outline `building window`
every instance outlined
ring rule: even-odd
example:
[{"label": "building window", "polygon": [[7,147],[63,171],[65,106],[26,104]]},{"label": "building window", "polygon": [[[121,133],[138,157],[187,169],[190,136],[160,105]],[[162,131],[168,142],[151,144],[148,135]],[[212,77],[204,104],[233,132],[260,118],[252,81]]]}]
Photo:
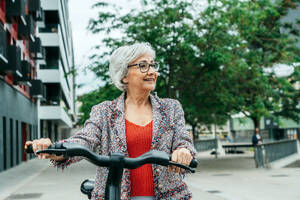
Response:
[{"label": "building window", "polygon": [[13,157],[14,152],[13,149],[14,151],[13,135],[14,135],[13,132],[13,119],[10,119],[10,167],[13,167],[14,165],[14,161],[13,163],[14,159],[14,155]]},{"label": "building window", "polygon": [[4,116],[2,120],[3,120],[3,166],[5,171],[7,168],[7,152],[6,137],[6,133],[7,135],[6,130],[6,119]]},{"label": "building window", "polygon": [[19,151],[20,149],[19,144],[20,146],[19,139],[19,127],[18,120],[16,120],[16,163],[18,166],[19,162]]},{"label": "building window", "polygon": [[[32,125],[30,124],[28,124],[29,132],[28,131],[29,135],[29,140],[32,141],[34,140],[34,138],[32,130]],[[31,159],[35,156],[33,154],[30,154],[30,159]]]}]

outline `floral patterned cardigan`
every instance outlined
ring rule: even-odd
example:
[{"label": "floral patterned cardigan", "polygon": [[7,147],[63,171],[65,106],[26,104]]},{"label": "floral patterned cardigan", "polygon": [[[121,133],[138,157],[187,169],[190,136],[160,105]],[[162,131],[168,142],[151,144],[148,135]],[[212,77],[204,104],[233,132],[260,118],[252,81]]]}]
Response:
[{"label": "floral patterned cardigan", "polygon": [[[79,143],[94,151],[99,148],[99,154],[103,155],[107,155],[111,152],[121,152],[128,157],[126,142],[125,125],[125,115],[124,110],[125,92],[119,97],[112,101],[105,101],[93,107],[89,118],[85,123],[83,128],[73,136],[62,142],[72,142]],[[196,153],[193,144],[192,140],[185,128],[185,124],[184,113],[181,105],[177,100],[171,99],[163,99],[151,94],[150,98],[152,106],[153,118],[153,132],[151,150],[157,150],[171,153],[178,148],[187,148],[194,158]],[[155,199],[165,200],[170,199],[191,199],[191,194],[185,182],[183,182],[184,174],[174,173],[173,171],[169,173],[167,167],[152,164],[153,174]],[[97,167],[96,177],[94,190],[92,194],[92,200],[104,199],[105,186],[108,174],[107,168]],[[124,169],[121,185],[121,199],[124,200],[130,199],[130,170]],[[73,157],[61,162],[53,161],[54,166],[58,168],[64,168],[72,163],[77,162],[83,158],[79,157]]]}]

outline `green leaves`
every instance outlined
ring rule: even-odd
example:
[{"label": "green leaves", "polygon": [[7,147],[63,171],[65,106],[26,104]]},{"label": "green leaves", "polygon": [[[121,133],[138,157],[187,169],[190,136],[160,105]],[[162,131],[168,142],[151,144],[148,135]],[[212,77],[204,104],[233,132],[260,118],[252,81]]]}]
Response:
[{"label": "green leaves", "polygon": [[[299,34],[295,26],[297,19],[291,22],[283,19],[291,8],[295,7],[297,0],[283,1],[260,0],[254,1],[226,0],[208,0],[208,6],[200,12],[196,1],[173,0],[142,0],[140,8],[121,15],[120,8],[107,3],[99,2],[94,7],[100,11],[96,19],[91,19],[88,28],[93,33],[107,35],[100,45],[110,49],[104,53],[97,53],[91,56],[91,63],[88,68],[106,83],[110,82],[108,75],[108,58],[112,51],[121,45],[137,42],[149,42],[156,51],[156,60],[161,63],[160,75],[156,89],[159,96],[163,97],[178,98],[183,105],[186,119],[193,126],[213,123],[224,124],[231,114],[241,112],[246,113],[257,123],[262,116],[282,116],[289,117],[295,120],[299,119],[299,89],[294,88],[299,79],[299,67],[295,67],[294,73],[288,77],[278,77],[271,73],[266,73],[265,68],[270,68],[275,64],[292,64],[300,61],[300,51],[297,45]],[[85,113],[93,103],[107,99],[112,99],[117,92],[110,86],[106,86],[81,98],[84,105],[86,100],[89,106],[83,109]],[[113,31],[123,34],[119,37],[113,37]]]},{"label": "green leaves", "polygon": [[98,104],[104,101],[108,100],[112,100],[118,97],[121,93],[119,90],[112,85],[108,84],[104,85],[106,86],[101,87],[97,90],[95,90],[91,92],[78,97],[78,101],[82,103],[81,108],[80,106],[79,112],[83,114],[82,115],[80,119],[79,124],[84,124],[85,121],[89,118],[89,114],[93,106]]}]

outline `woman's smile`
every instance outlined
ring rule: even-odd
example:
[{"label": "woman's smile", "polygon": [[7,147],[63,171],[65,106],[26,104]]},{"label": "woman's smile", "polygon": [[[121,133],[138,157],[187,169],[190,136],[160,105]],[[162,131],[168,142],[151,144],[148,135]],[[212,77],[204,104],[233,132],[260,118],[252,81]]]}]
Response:
[{"label": "woman's smile", "polygon": [[156,81],[155,78],[146,78],[142,80],[145,80],[143,81],[150,82],[155,82]]}]

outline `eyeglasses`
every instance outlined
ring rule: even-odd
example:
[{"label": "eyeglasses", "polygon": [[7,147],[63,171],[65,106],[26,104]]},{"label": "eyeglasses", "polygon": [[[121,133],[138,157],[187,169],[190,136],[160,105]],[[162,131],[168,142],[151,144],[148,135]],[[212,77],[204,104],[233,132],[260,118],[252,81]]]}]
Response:
[{"label": "eyeglasses", "polygon": [[159,70],[159,66],[160,66],[158,62],[150,63],[152,64],[145,62],[140,62],[140,63],[129,65],[128,64],[128,68],[134,66],[139,66],[140,71],[143,73],[147,73],[149,71],[150,67],[155,68],[153,69],[157,72]]}]

